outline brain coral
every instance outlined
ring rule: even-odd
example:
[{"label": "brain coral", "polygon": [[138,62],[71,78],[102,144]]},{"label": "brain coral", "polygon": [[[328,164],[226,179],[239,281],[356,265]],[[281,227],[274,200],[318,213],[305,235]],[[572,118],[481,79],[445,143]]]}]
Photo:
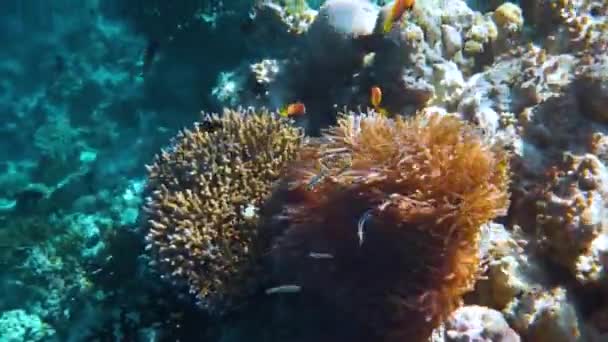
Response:
[{"label": "brain coral", "polygon": [[478,245],[480,225],[505,212],[508,205],[508,167],[507,156],[500,147],[486,144],[474,129],[452,116],[430,113],[421,113],[411,119],[390,119],[372,113],[342,116],[337,127],[327,130],[320,141],[311,141],[304,146],[298,159],[291,164],[276,196],[284,204],[283,209],[272,214],[285,228],[271,250],[277,284],[299,284],[304,294],[313,293],[339,312],[354,327],[361,327],[364,340],[403,341],[423,341],[429,337],[433,329],[459,305],[463,294],[472,289],[478,275]]},{"label": "brain coral", "polygon": [[286,121],[265,111],[259,112],[226,110],[222,115],[205,115],[203,121],[195,126],[193,130],[185,130],[178,135],[170,149],[156,156],[153,164],[149,169],[145,210],[148,214],[146,226],[147,232],[147,247],[163,278],[171,280],[174,284],[187,286],[192,294],[196,295],[202,307],[214,313],[222,312],[255,288],[257,265],[256,261],[263,244],[257,226],[258,209],[270,194],[272,182],[278,178],[284,165],[296,155],[301,139],[301,132]]}]

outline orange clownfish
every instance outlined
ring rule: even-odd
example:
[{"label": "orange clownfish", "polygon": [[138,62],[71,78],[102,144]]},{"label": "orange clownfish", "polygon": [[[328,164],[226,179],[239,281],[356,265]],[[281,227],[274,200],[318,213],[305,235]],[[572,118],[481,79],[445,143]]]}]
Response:
[{"label": "orange clownfish", "polygon": [[370,98],[372,106],[375,108],[379,106],[382,100],[382,93],[381,89],[377,86],[373,86],[370,90]]},{"label": "orange clownfish", "polygon": [[380,106],[382,99],[382,92],[379,86],[372,86],[370,90],[370,101],[375,111],[382,115],[386,116],[387,114],[387,110],[381,107]]},{"label": "orange clownfish", "polygon": [[406,10],[410,9],[413,7],[415,0],[395,0],[395,1],[389,12],[384,20],[383,28],[383,32],[386,34],[391,31],[394,22],[398,21],[402,16]]},{"label": "orange clownfish", "polygon": [[301,102],[296,102],[290,104],[279,110],[279,114],[280,116],[289,118],[303,115],[306,113],[306,109],[305,105]]}]

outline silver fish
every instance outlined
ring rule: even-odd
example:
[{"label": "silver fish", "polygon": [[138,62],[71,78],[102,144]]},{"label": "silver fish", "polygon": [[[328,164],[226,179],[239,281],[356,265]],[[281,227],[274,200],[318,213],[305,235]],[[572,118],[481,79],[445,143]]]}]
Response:
[{"label": "silver fish", "polygon": [[301,287],[298,285],[283,285],[275,287],[264,290],[267,295],[283,293],[297,293],[301,291]]},{"label": "silver fish", "polygon": [[327,253],[309,252],[309,257],[316,259],[332,259],[335,257],[331,254]]},{"label": "silver fish", "polygon": [[362,216],[359,220],[358,225],[357,235],[359,240],[359,246],[363,245],[364,239],[364,227],[367,220],[371,217],[372,213],[372,209],[368,209]]}]

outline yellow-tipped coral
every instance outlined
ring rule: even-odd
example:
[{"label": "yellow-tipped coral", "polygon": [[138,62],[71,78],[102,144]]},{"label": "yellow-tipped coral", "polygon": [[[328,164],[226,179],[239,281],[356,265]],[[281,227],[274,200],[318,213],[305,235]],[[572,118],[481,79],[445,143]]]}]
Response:
[{"label": "yellow-tipped coral", "polygon": [[258,210],[271,192],[271,185],[279,176],[286,163],[295,157],[301,141],[302,133],[286,121],[266,111],[259,112],[226,110],[222,115],[208,115],[191,130],[185,130],[178,135],[171,149],[156,156],[154,163],[149,169],[146,210],[147,214],[147,247],[150,251],[153,263],[157,265],[163,277],[178,285],[185,285],[199,300],[200,304],[211,312],[222,313],[238,300],[251,292],[261,277],[258,271],[258,259],[264,244],[257,228]]},{"label": "yellow-tipped coral", "polygon": [[282,236],[274,244],[271,255],[276,266],[277,282],[301,285],[302,291],[316,294],[329,303],[355,327],[363,327],[361,334],[368,340],[399,341],[426,341],[434,328],[461,304],[462,296],[472,289],[478,276],[478,245],[480,226],[506,211],[509,201],[508,187],[509,183],[507,154],[499,147],[486,144],[473,128],[455,117],[431,113],[421,113],[410,119],[382,117],[374,113],[358,115],[352,114],[341,116],[338,126],[327,131],[319,141],[308,143],[290,168],[276,197],[284,204],[283,210],[273,215],[286,225]]}]

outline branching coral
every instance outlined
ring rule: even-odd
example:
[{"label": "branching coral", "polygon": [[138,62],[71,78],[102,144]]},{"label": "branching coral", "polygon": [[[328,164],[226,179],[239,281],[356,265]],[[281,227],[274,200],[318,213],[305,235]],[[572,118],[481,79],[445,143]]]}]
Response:
[{"label": "branching coral", "polygon": [[472,289],[478,274],[478,242],[480,225],[503,213],[508,205],[508,158],[499,146],[487,145],[473,129],[455,117],[424,112],[411,119],[389,119],[373,113],[342,116],[337,127],[328,130],[320,141],[312,141],[303,148],[299,158],[288,171],[277,197],[284,205],[283,210],[273,217],[287,226],[271,251],[279,282],[299,284],[303,290],[316,293],[344,314],[349,315],[363,328],[362,334],[374,339],[420,341],[429,337],[432,330],[460,304],[462,295]]},{"label": "branching coral", "polygon": [[259,254],[257,222],[257,211],[270,193],[271,183],[277,179],[286,162],[294,158],[302,137],[300,131],[284,120],[267,112],[239,111],[226,110],[222,116],[208,115],[191,130],[186,130],[179,134],[171,149],[158,155],[149,170],[147,189],[149,196],[145,208],[148,213],[147,234],[148,247],[163,276],[178,284],[185,284],[198,298],[203,307],[213,312],[222,312],[233,302],[253,289],[256,276],[256,258]]}]

